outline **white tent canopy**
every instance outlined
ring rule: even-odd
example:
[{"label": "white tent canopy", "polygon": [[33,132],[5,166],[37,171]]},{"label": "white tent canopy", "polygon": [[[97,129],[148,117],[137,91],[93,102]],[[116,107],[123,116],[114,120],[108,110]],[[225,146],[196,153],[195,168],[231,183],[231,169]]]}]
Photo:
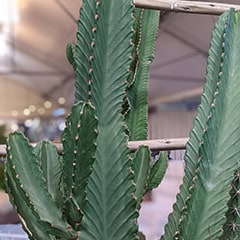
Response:
[{"label": "white tent canopy", "polygon": [[[65,50],[67,43],[75,41],[76,23],[79,13],[80,0],[51,0],[47,1],[37,0],[23,0],[19,1],[13,0],[5,0],[10,4],[7,21],[0,18],[0,118],[13,117],[24,118],[23,110],[32,105],[42,109],[45,101],[51,101],[54,108],[59,107],[58,98],[63,96],[66,100],[65,106],[68,108],[74,101],[74,73],[65,56]],[[184,99],[198,99],[204,82],[205,70],[211,32],[217,19],[213,16],[177,13],[166,13],[161,19],[159,33],[156,46],[156,57],[151,68],[151,77],[149,93],[149,102],[151,106],[157,106],[161,103],[175,102]],[[14,2],[19,16],[14,16],[13,6]],[[238,4],[238,0],[227,2],[229,3]],[[7,45],[3,45],[4,37]],[[46,110],[46,114],[51,112]]]}]

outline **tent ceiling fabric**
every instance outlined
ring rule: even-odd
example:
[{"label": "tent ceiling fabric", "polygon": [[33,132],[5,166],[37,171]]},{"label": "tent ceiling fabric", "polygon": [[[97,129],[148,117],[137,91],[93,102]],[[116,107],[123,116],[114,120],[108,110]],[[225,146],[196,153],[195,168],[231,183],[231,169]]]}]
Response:
[{"label": "tent ceiling fabric", "polygon": [[[30,105],[42,106],[45,100],[50,100],[56,105],[57,99],[62,96],[67,99],[66,105],[69,106],[74,102],[74,80],[75,76],[71,67],[66,59],[65,50],[67,43],[75,41],[77,27],[76,22],[79,15],[79,7],[81,4],[81,0],[51,0],[47,1],[37,0],[18,0],[19,21],[15,23],[9,23],[8,35],[7,39],[9,50],[4,56],[0,51],[0,84],[1,88],[0,103],[0,117],[10,117],[12,110],[17,110],[21,112]],[[162,17],[156,48],[156,56],[151,68],[151,77],[149,93],[149,102],[156,102],[158,98],[160,103],[162,98],[168,96],[169,102],[174,94],[196,89],[203,85],[210,38],[212,29],[217,18],[212,16],[177,13],[169,13]],[[0,37],[4,29],[4,25],[0,23]],[[237,0],[227,2],[237,4]]]}]

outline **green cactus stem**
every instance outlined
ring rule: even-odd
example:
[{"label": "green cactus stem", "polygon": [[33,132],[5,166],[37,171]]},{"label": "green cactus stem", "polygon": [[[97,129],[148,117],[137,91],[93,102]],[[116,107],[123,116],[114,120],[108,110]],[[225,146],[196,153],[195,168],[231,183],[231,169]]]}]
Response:
[{"label": "green cactus stem", "polygon": [[[191,179],[191,183],[189,187],[186,200],[180,213],[174,238],[177,239],[192,239],[196,240],[215,239],[220,239],[223,227],[226,221],[225,215],[228,210],[228,203],[231,198],[230,192],[233,176],[238,167],[238,163],[240,156],[240,152],[238,146],[240,143],[240,112],[236,111],[236,107],[240,104],[239,100],[240,88],[239,81],[240,73],[239,69],[240,55],[239,43],[240,33],[240,13],[232,10],[227,14],[227,18],[220,18],[220,24],[222,29],[220,34],[214,36],[212,41],[215,45],[218,41],[220,35],[221,45],[214,52],[219,60],[218,73],[215,77],[215,81],[217,85],[211,93],[211,99],[206,108],[210,110],[204,125],[201,138],[195,142],[197,151],[196,150],[197,161],[194,165],[194,169],[190,172],[189,165],[186,169],[186,176]],[[214,69],[210,62],[209,68]],[[227,240],[231,236],[225,236]],[[179,193],[182,197],[183,191]],[[163,239],[169,239],[168,237],[163,237]],[[204,106],[199,112],[205,109]],[[167,236],[170,236],[168,230]]]}]

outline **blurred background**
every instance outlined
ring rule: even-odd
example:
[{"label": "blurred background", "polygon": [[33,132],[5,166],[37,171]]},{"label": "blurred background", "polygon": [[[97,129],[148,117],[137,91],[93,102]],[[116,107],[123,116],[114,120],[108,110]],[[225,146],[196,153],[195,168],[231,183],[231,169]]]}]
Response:
[{"label": "blurred background", "polygon": [[[60,135],[65,126],[64,121],[74,100],[74,87],[75,75],[70,64],[66,61],[65,51],[67,43],[75,41],[79,11],[82,0],[0,0],[0,143],[4,143],[9,132],[17,130],[23,131],[32,142],[48,139],[54,141],[59,141]],[[200,98],[205,80],[206,65],[211,32],[217,19],[215,16],[197,15],[164,12],[161,17],[159,31],[156,44],[156,56],[151,68],[151,76],[149,88],[149,139],[188,137]],[[162,226],[166,221],[167,216],[182,178],[184,151],[171,151],[170,156],[171,161],[167,175],[162,185],[151,196],[151,201],[144,204],[142,211],[144,217],[140,218],[141,226],[148,234],[148,239],[154,239],[155,234],[160,234],[163,230]],[[0,223],[16,222],[16,218],[9,222],[4,215],[8,211],[7,202],[7,196],[0,192]],[[227,1],[227,3],[239,4],[238,0]],[[159,213],[154,219],[152,214]],[[0,172],[2,167],[0,162]]]},{"label": "blurred background", "polygon": [[[74,87],[75,75],[70,64],[66,61],[65,51],[67,43],[74,42],[76,37],[77,23],[81,0],[51,0],[47,1],[35,0],[0,0],[0,122],[6,125],[7,132],[19,129],[25,131],[31,141],[38,141],[44,138],[58,141],[60,133],[64,127],[64,119],[74,101]],[[205,71],[209,45],[212,30],[217,18],[212,16],[164,12],[161,17],[159,32],[156,45],[156,56],[151,68],[151,76],[149,90],[149,101],[150,123],[149,138],[182,137],[187,137],[196,108],[199,103],[200,97],[205,79]],[[239,2],[235,0],[227,3]],[[157,119],[161,115],[160,121]]]}]

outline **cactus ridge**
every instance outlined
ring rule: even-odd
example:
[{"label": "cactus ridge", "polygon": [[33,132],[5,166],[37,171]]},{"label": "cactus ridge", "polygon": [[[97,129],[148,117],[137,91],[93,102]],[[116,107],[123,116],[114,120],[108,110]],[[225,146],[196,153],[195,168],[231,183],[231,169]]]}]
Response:
[{"label": "cactus ridge", "polygon": [[209,120],[211,108],[214,101],[214,94],[218,86],[216,76],[219,77],[221,74],[222,48],[222,44],[224,32],[227,13],[220,17],[217,23],[213,32],[210,50],[209,49],[209,54],[207,70],[206,82],[201,100],[201,103],[198,108],[198,113],[196,117],[194,122],[194,126],[190,133],[190,139],[186,147],[186,152],[184,160],[186,164],[185,169],[185,175],[183,179],[183,183],[180,187],[180,192],[176,198],[177,200],[173,207],[173,213],[170,214],[167,225],[165,225],[165,233],[160,240],[169,240],[179,236],[180,232],[179,226],[182,220],[187,213],[187,207],[186,202],[191,198],[190,190],[193,189],[192,183],[195,176],[196,176],[197,170],[199,166],[199,146],[202,141],[203,134],[206,129],[207,121]]},{"label": "cactus ridge", "polygon": [[[223,69],[222,70],[223,64],[223,57],[225,53],[224,50],[224,37],[226,29],[226,23],[222,26],[224,26],[223,34],[222,35],[223,39],[221,45],[222,43],[221,61],[219,65],[219,71],[217,81],[215,81],[215,89],[213,95],[212,93],[213,98],[209,105],[209,112],[207,116],[206,122],[204,127],[202,128],[203,132],[202,138],[199,141],[199,148],[198,152],[196,152],[197,156],[197,160],[194,171],[191,173],[193,174],[192,178],[192,182],[189,188],[189,193],[187,196],[186,200],[185,205],[182,209],[180,218],[179,219],[179,228],[175,234],[175,238],[178,239],[181,235],[181,230],[183,227],[184,219],[187,217],[188,213],[189,205],[191,204],[192,198],[195,188],[196,182],[199,176],[198,176],[200,169],[200,164],[202,160],[201,152],[201,148],[204,148],[204,137],[206,134],[208,130],[210,124],[211,124],[213,112],[215,111],[216,103],[219,91],[219,87],[221,84],[221,77]],[[224,15],[223,20],[225,19],[225,22],[229,21],[229,16],[225,17]]]},{"label": "cactus ridge", "polygon": [[140,208],[142,202],[146,187],[150,172],[150,165],[152,160],[150,151],[148,147],[144,146],[140,146],[136,152],[133,158],[134,179],[135,185],[136,183],[136,188],[135,195],[137,199],[137,209],[141,209]]},{"label": "cactus ridge", "polygon": [[82,101],[86,101],[90,98],[91,92],[92,77],[94,53],[95,41],[96,34],[97,28],[97,24],[99,16],[98,9],[100,4],[99,0],[95,1],[91,0],[90,1],[84,0],[80,12],[80,19],[78,23],[77,42],[75,43],[75,47],[73,52],[75,57],[74,56],[74,61],[76,70],[76,74],[77,78],[75,84],[76,91],[75,92],[75,96],[76,102]]},{"label": "cactus ridge", "polygon": [[228,205],[228,210],[226,214],[227,219],[223,227],[223,233],[220,239],[222,240],[229,239],[237,240],[239,238],[240,234],[240,200],[239,196],[240,182],[240,168],[238,168],[234,175],[234,178],[232,182],[232,188],[230,192],[231,199],[229,200]]},{"label": "cactus ridge", "polygon": [[83,214],[81,210],[86,205],[86,189],[89,176],[92,170],[92,166],[95,158],[97,132],[97,119],[95,115],[95,108],[89,103],[79,102],[72,107],[71,115],[67,119],[66,123],[67,127],[62,134],[62,139],[64,151],[62,163],[63,177],[62,175],[63,183],[64,204],[63,208],[68,220],[74,228],[76,230],[80,230],[79,229]]},{"label": "cactus ridge", "polygon": [[[58,155],[55,147],[50,142],[42,141],[34,147],[30,146],[26,138],[20,133],[13,133],[9,137],[5,177],[8,191],[12,202],[21,217],[22,224],[31,239],[51,239],[110,240],[145,239],[144,235],[138,232],[137,219],[140,207],[150,176],[152,159],[148,147],[141,146],[135,154],[131,154],[128,145],[129,136],[136,140],[147,138],[147,92],[149,76],[149,66],[154,54],[154,46],[158,28],[159,12],[155,11],[134,9],[133,5],[131,0],[120,1],[116,0],[84,0],[80,14],[76,43],[67,44],[66,54],[69,61],[76,73],[76,82],[75,103],[66,121],[66,127],[62,135],[63,152],[62,157]],[[153,181],[160,183],[161,178]],[[139,96],[138,100],[134,101],[134,98]],[[140,124],[136,121],[138,117]],[[138,134],[134,135],[135,130]],[[28,206],[27,210],[23,211]]]},{"label": "cactus ridge", "polygon": [[98,129],[99,133],[97,139],[96,159],[93,164],[93,170],[90,176],[87,191],[88,202],[83,210],[84,215],[81,226],[80,239],[103,239],[134,239],[137,233],[136,219],[137,215],[136,208],[136,201],[134,196],[135,188],[133,181],[134,176],[131,172],[132,162],[129,157],[129,150],[127,146],[127,140],[125,124],[121,111],[127,85],[126,79],[127,79],[131,53],[133,46],[129,45],[132,37],[131,29],[133,22],[132,16],[133,10],[131,1],[111,1],[107,0],[100,2],[96,27],[96,34],[93,51],[92,70],[92,91],[91,100],[96,109],[96,114],[98,118]]},{"label": "cactus ridge", "polygon": [[168,160],[167,153],[165,152],[160,152],[159,155],[158,159],[154,162],[153,163],[150,169],[149,175],[146,186],[145,191],[146,192],[158,187],[162,180],[167,170],[168,166]]},{"label": "cactus ridge", "polygon": [[[217,87],[213,94],[213,100],[209,106],[210,112],[203,132],[202,139],[199,143],[198,158],[198,163],[192,183],[189,189],[189,195],[184,209],[185,215],[179,219],[180,224],[179,229],[175,236],[175,239],[219,239],[223,231],[222,227],[226,219],[225,214],[228,208],[227,203],[231,197],[228,193],[231,187],[232,177],[238,166],[239,153],[238,149],[233,147],[232,143],[236,144],[239,143],[239,114],[233,109],[239,104],[236,97],[239,93],[239,87],[237,87],[239,72],[237,65],[239,58],[237,43],[240,34],[239,27],[239,13],[232,10],[228,13],[227,23],[223,25],[225,31],[223,32],[222,45],[223,53],[219,56],[221,57],[219,77],[219,81],[216,81]],[[231,123],[232,118],[235,124]],[[225,235],[225,240],[229,237]]]},{"label": "cactus ridge", "polygon": [[37,144],[33,149],[33,154],[38,157],[37,158],[37,162],[42,172],[44,180],[45,180],[47,187],[48,192],[51,197],[57,204],[61,209],[62,205],[62,200],[60,188],[61,174],[61,165],[60,161],[61,157],[59,155],[55,146],[51,142],[47,141],[44,140]]},{"label": "cactus ridge", "polygon": [[[6,174],[6,182],[10,184],[7,188],[11,190],[12,202],[16,204],[16,208],[20,211],[24,205],[28,204],[29,208],[26,214],[20,213],[24,222],[28,222],[27,217],[35,219],[39,223],[51,232],[53,235],[66,237],[68,239],[72,239],[75,235],[70,225],[67,224],[63,219],[61,210],[48,192],[47,184],[39,164],[39,160],[37,156],[35,156],[33,148],[29,143],[22,133],[14,133],[9,136],[7,149]],[[45,211],[46,206],[50,207],[49,211]],[[35,232],[31,232],[34,238]],[[20,194],[16,194],[19,190]],[[32,174],[33,171],[36,174]],[[67,232],[66,229],[70,229]]]},{"label": "cactus ridge", "polygon": [[126,121],[129,131],[129,139],[134,141],[139,140],[143,140],[147,139],[148,113],[148,85],[149,79],[150,65],[154,57],[155,51],[155,44],[158,31],[160,12],[155,10],[151,10],[135,9],[135,19],[134,17],[135,22],[133,30],[134,33],[132,43],[135,46],[134,51],[131,56],[132,60],[130,67],[130,72],[128,80],[128,86],[126,90],[127,94],[128,107],[126,117]]}]

